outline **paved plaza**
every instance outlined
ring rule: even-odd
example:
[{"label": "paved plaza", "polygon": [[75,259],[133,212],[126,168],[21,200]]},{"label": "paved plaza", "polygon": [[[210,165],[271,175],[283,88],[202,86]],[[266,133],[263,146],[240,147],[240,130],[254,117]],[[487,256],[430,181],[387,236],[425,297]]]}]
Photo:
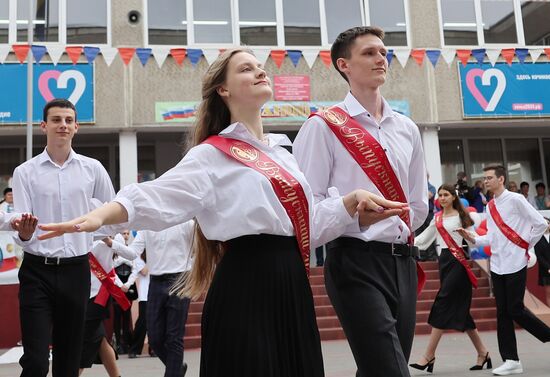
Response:
[{"label": "paved plaza", "polygon": [[[488,370],[472,372],[467,369],[475,363],[475,351],[468,338],[465,334],[455,333],[448,333],[442,339],[438,351],[433,375],[453,377],[464,376],[493,376]],[[550,377],[550,344],[543,344],[521,329],[517,333],[520,355],[524,368],[524,376],[537,377]],[[327,341],[322,343],[325,366],[326,377],[355,377],[355,365],[349,348],[346,341]],[[124,354],[119,361],[119,366],[123,377],[151,377],[162,376],[163,372],[162,364],[157,358],[141,357],[134,359],[128,359]],[[189,367],[186,377],[199,377],[200,350],[192,350],[185,353],[185,359]],[[496,332],[482,332],[481,336],[493,356],[493,366],[501,365],[497,350]],[[423,335],[415,338],[411,360],[415,360],[423,353],[429,336]],[[20,373],[20,368],[18,364],[0,364],[0,377],[17,377]],[[102,366],[96,365],[91,369],[84,372],[83,377],[105,377],[106,373]],[[410,376],[422,376],[429,375],[428,373],[412,370]]]}]

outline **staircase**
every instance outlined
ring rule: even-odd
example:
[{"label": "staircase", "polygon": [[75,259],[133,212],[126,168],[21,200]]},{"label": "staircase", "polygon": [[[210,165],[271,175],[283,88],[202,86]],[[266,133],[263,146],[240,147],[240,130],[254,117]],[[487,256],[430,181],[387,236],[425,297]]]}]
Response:
[{"label": "staircase", "polygon": [[[310,274],[310,282],[314,299],[315,309],[321,340],[333,340],[346,338],[335,312],[325,290],[323,268],[313,267]],[[473,296],[471,308],[471,313],[479,331],[496,330],[496,308],[494,298],[490,297],[489,278],[475,263],[470,262],[473,272],[478,278],[478,288],[473,290]],[[416,334],[429,334],[432,327],[426,323],[435,297],[439,288],[439,274],[437,262],[422,262],[421,264],[427,276],[427,282],[417,301],[417,315]],[[191,302],[186,328],[184,343],[186,349],[196,348],[200,347],[200,328],[203,300]]]}]

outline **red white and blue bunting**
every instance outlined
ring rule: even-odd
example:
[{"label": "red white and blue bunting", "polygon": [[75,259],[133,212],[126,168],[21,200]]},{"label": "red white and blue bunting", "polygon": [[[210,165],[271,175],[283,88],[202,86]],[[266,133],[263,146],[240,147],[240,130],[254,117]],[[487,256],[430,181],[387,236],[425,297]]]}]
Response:
[{"label": "red white and blue bunting", "polygon": [[[18,44],[14,45],[0,45],[0,64],[4,64],[8,56],[12,51],[20,63],[26,62],[30,50],[35,62],[40,63],[47,54],[56,66],[64,53],[73,64],[80,62],[93,63],[100,54],[105,62],[110,67],[117,55],[125,65],[129,64],[135,55],[143,67],[150,63],[152,56],[160,69],[169,55],[181,67],[187,58],[193,68],[204,58],[209,66],[223,50],[211,48],[207,49],[173,48],[162,46],[147,48],[121,47],[70,46],[52,45],[45,46],[39,45]],[[442,59],[449,67],[456,58],[464,65],[470,62],[474,61],[480,64],[487,61],[494,65],[501,57],[506,63],[511,64],[516,61],[521,64],[530,63],[535,63],[543,53],[550,59],[550,48],[546,48],[458,49],[445,48],[441,49],[418,49],[398,48],[388,50],[387,59],[390,66],[395,58],[404,69],[410,58],[419,66],[425,64],[426,57],[434,68]],[[285,49],[251,48],[262,65],[270,58],[277,67],[281,68],[287,57],[294,67],[298,67],[302,58],[310,69],[315,65],[318,57],[325,67],[330,68],[332,64],[329,50],[315,49],[300,50],[296,49]]]}]

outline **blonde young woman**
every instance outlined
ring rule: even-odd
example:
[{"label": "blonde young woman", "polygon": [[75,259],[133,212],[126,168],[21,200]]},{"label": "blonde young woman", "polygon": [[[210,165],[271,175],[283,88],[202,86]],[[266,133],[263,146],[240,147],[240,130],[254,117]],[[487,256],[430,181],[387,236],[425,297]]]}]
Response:
[{"label": "blonde young woman", "polygon": [[[473,230],[474,222],[462,205],[453,185],[445,184],[438,189],[438,199],[442,210],[432,221],[428,227],[415,239],[415,245],[422,249],[427,247],[437,239],[441,288],[437,294],[427,322],[432,326],[432,330],[427,348],[418,362],[409,365],[413,368],[433,372],[436,349],[445,329],[466,332],[473,344],[478,354],[476,365],[472,366],[469,370],[479,370],[486,366],[488,370],[493,367],[489,354],[480,337],[470,312],[470,308],[472,296],[472,280],[476,281],[474,277],[469,275],[468,269],[460,262],[458,258],[463,259],[464,254],[462,250],[463,238],[454,230],[462,228]],[[451,251],[454,245],[457,257]],[[448,245],[446,240],[453,245]]]},{"label": "blonde young woman", "polygon": [[51,231],[42,238],[78,231],[93,231],[103,225],[128,222],[130,228],[158,230],[196,218],[198,224],[195,236],[195,262],[186,285],[177,292],[194,298],[208,289],[203,311],[202,326],[201,376],[277,377],[282,376],[320,377],[324,375],[319,335],[316,323],[312,295],[300,250],[304,237],[298,237],[282,200],[267,177],[208,143],[213,139],[241,145],[239,157],[252,160],[259,155],[268,156],[280,171],[285,170],[303,188],[305,207],[308,211],[311,248],[339,237],[347,226],[365,226],[407,210],[406,204],[391,202],[363,190],[357,190],[342,197],[337,193],[315,205],[311,190],[292,155],[283,147],[291,143],[285,135],[263,134],[261,107],[273,96],[270,82],[262,66],[249,50],[236,49],[223,52],[207,71],[203,79],[202,100],[197,116],[193,147],[178,165],[154,181],[126,186],[116,197],[115,201],[70,222],[41,226],[42,230]]}]

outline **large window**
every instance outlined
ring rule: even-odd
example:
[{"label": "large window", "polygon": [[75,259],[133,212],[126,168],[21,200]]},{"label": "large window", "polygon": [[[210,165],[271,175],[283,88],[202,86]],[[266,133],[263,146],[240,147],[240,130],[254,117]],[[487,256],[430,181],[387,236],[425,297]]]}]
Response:
[{"label": "large window", "polygon": [[523,181],[529,182],[531,187],[534,187],[535,183],[542,180],[542,168],[539,147],[539,143],[538,139],[506,139],[505,144],[506,150],[507,166],[509,181],[515,181],[519,187],[520,183]]},{"label": "large window", "polygon": [[409,0],[147,0],[147,45],[216,45],[233,44],[271,46],[329,46],[339,33],[353,26],[374,25],[382,27],[386,33],[385,44],[389,46],[404,46],[408,45],[406,4]]},{"label": "large window", "polygon": [[[33,43],[87,44],[110,44],[109,31],[110,27],[109,16],[109,9],[111,0],[34,0],[32,8]],[[29,11],[29,1],[23,0],[0,0],[0,43],[7,43],[11,44],[28,42]]]},{"label": "large window", "polygon": [[483,168],[490,165],[503,165],[502,145],[500,139],[470,139],[468,142],[470,161],[470,177],[472,182],[484,176]]},{"label": "large window", "polygon": [[447,140],[443,139],[439,141],[440,147],[440,152],[442,168],[442,173],[443,183],[447,183],[454,184],[457,180],[456,173],[465,171],[462,140]]},{"label": "large window", "polygon": [[444,45],[455,45],[459,46],[478,45],[482,46],[494,44],[527,46],[538,45],[548,45],[550,41],[550,0],[536,0],[532,1],[522,0],[439,0],[443,34]]},{"label": "large window", "polygon": [[260,45],[273,46],[277,45],[277,33],[276,10],[275,0],[239,0],[239,19],[240,39],[242,44],[247,45]]}]

